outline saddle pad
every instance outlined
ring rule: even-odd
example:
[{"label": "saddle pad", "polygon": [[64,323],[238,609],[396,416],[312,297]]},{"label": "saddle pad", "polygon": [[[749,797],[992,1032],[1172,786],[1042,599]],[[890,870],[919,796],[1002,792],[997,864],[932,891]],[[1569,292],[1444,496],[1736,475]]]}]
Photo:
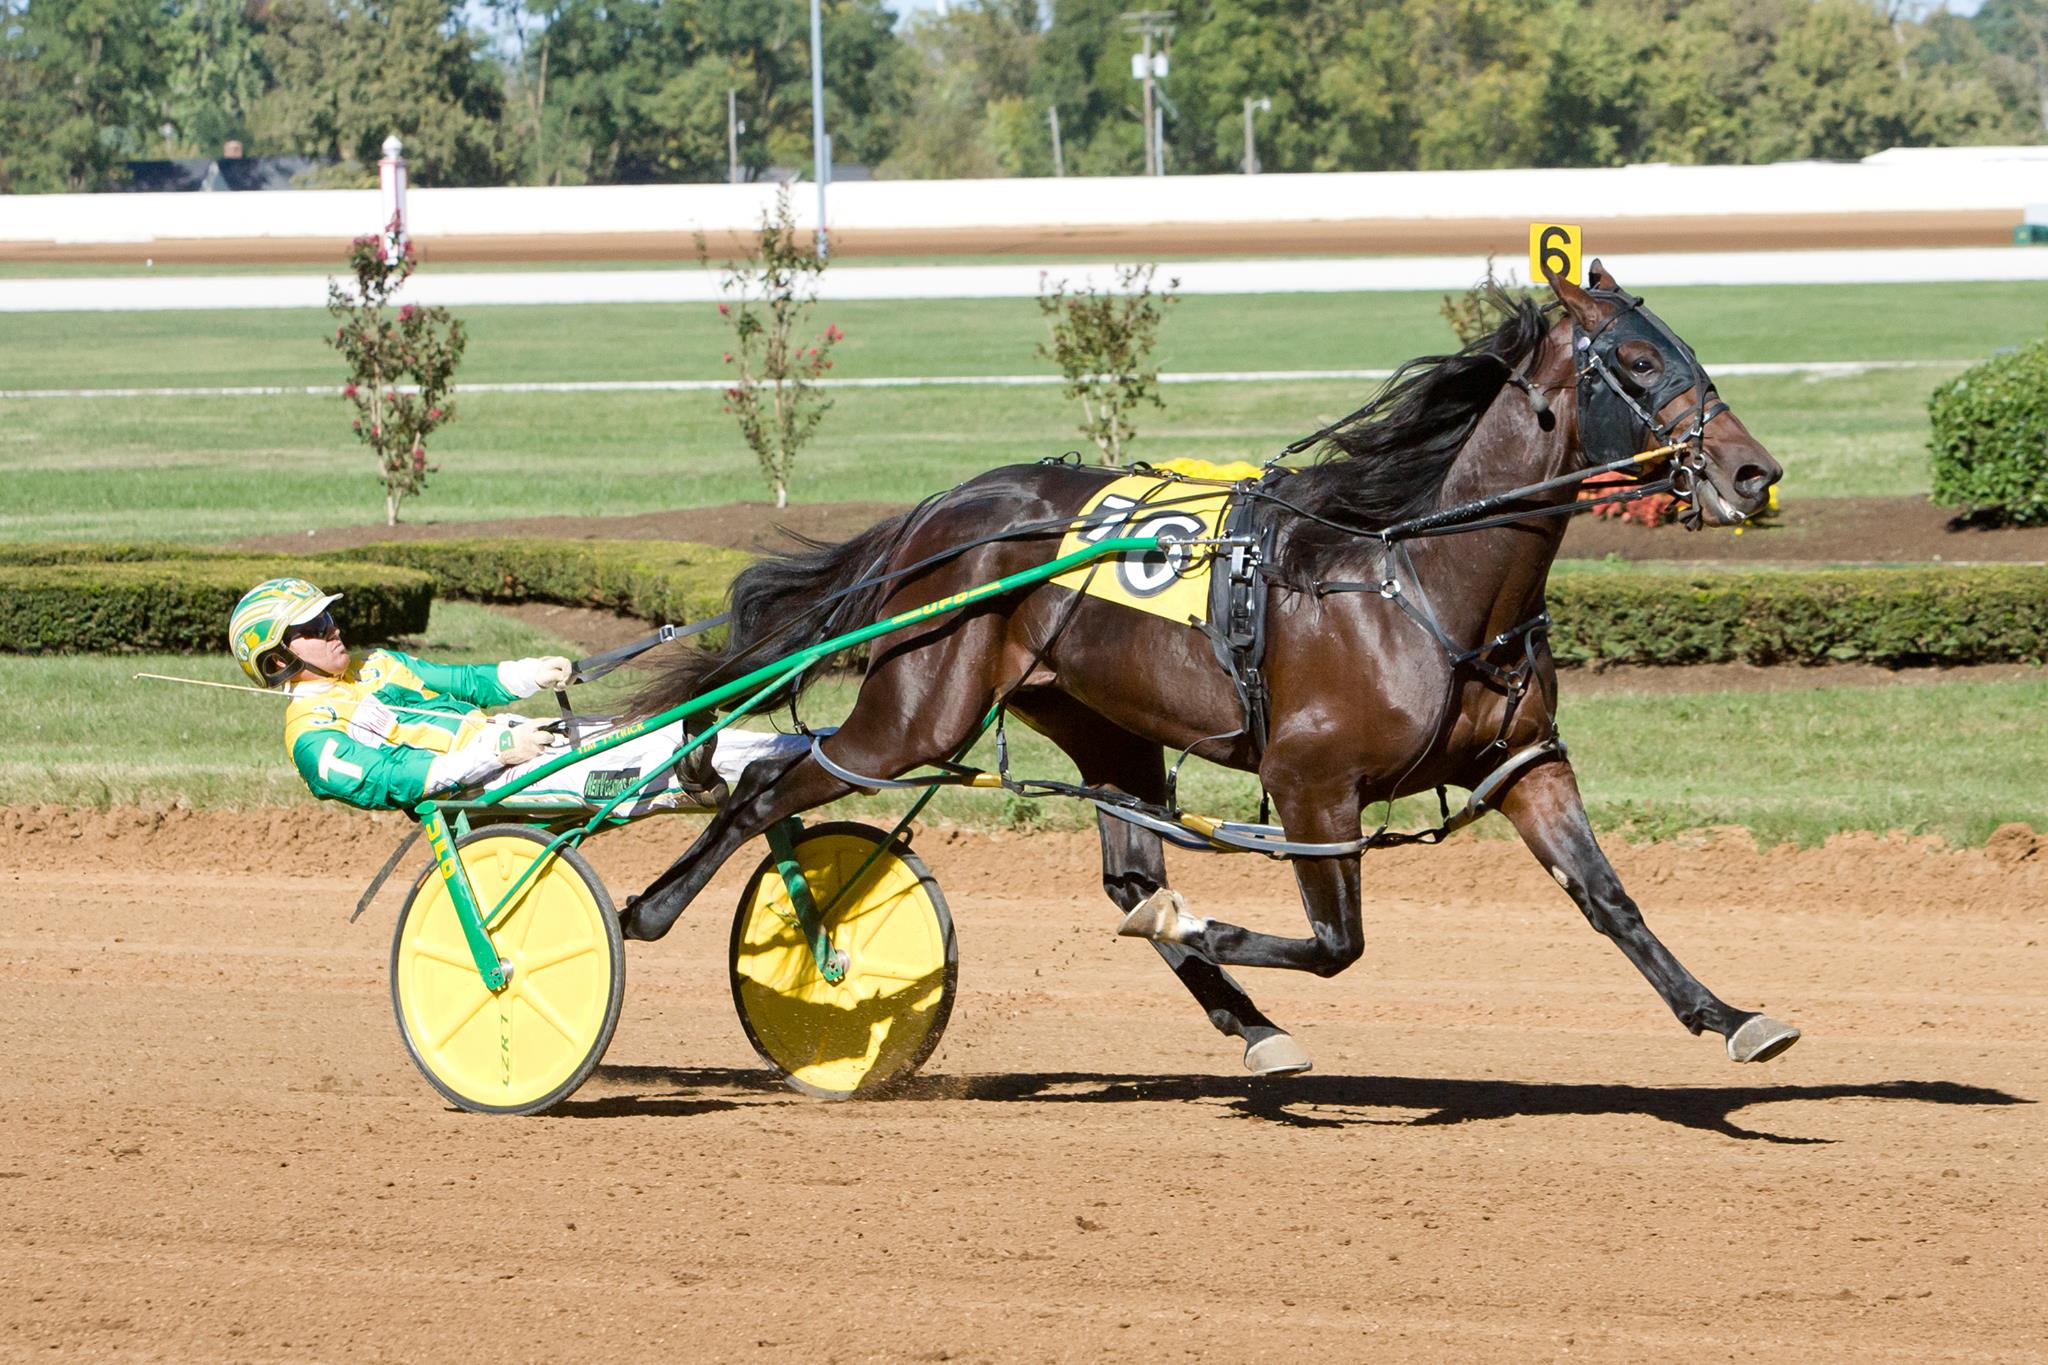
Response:
[{"label": "saddle pad", "polygon": [[[1093,495],[1078,515],[1085,518],[1108,513],[1102,522],[1066,533],[1058,552],[1064,556],[1110,536],[1151,536],[1166,541],[1197,541],[1219,537],[1232,489],[1173,481],[1149,471],[1120,476]],[[1097,598],[1185,624],[1208,622],[1210,598],[1209,577],[1217,558],[1207,547],[1175,547],[1166,551],[1131,554],[1096,561],[1050,581]],[[1250,464],[1217,465],[1187,459],[1156,467],[1198,479],[1232,481],[1260,476],[1261,468]]]}]

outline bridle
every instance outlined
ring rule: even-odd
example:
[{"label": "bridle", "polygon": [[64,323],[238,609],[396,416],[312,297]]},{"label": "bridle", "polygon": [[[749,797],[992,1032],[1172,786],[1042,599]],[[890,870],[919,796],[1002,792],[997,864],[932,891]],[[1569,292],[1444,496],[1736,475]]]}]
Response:
[{"label": "bridle", "polygon": [[[1706,475],[1705,427],[1728,409],[1693,350],[1654,314],[1642,307],[1643,299],[1618,289],[1587,290],[1591,297],[1611,305],[1615,311],[1590,334],[1574,320],[1572,347],[1576,382],[1580,446],[1591,466],[1605,465],[1653,445],[1667,452],[1670,491],[1686,503],[1686,529],[1697,530],[1701,522],[1699,484]],[[1654,383],[1636,383],[1619,362],[1619,350],[1630,341],[1648,342],[1664,362]],[[1656,415],[1687,392],[1699,395],[1691,407],[1666,423]]]}]

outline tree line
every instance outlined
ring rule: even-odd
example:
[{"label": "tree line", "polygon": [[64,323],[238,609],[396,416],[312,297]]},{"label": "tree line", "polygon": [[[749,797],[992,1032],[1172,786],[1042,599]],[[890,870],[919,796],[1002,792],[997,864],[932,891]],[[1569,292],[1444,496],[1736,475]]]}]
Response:
[{"label": "tree line", "polygon": [[[1170,173],[1232,172],[1243,163],[1245,101],[1269,101],[1255,115],[1260,165],[1274,172],[1854,159],[1886,147],[2039,141],[2048,104],[2048,0],[1990,0],[1973,16],[1860,0],[1147,0],[1169,16],[1164,163]],[[250,154],[304,154],[333,165],[313,183],[368,183],[384,136],[400,133],[420,185],[603,184],[722,180],[728,171],[728,92],[743,124],[738,159],[744,176],[810,163],[808,0],[296,0],[0,0],[0,191],[39,192],[117,188],[126,161],[217,154],[234,139]],[[828,120],[836,159],[890,178],[1045,175],[1055,170],[1050,111],[1057,110],[1065,174],[1139,174],[1145,145],[1126,0],[962,0],[899,25],[884,0],[828,0],[823,9]]]}]

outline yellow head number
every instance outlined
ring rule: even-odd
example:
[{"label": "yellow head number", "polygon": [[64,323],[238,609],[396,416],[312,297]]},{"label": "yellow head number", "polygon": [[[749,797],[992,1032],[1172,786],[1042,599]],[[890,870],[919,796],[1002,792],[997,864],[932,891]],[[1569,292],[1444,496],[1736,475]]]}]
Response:
[{"label": "yellow head number", "polygon": [[1581,228],[1573,224],[1531,223],[1529,231],[1530,257],[1530,279],[1533,284],[1546,280],[1546,272],[1553,273],[1573,284],[1582,284],[1581,267],[1583,236]]}]

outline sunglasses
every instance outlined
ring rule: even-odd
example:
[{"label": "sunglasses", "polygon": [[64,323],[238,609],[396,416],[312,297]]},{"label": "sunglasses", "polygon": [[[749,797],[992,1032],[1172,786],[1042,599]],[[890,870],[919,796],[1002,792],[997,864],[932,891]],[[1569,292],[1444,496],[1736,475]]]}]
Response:
[{"label": "sunglasses", "polygon": [[308,621],[294,625],[285,632],[282,642],[288,644],[293,641],[306,638],[327,638],[338,633],[338,627],[331,613],[323,611],[320,615]]}]

